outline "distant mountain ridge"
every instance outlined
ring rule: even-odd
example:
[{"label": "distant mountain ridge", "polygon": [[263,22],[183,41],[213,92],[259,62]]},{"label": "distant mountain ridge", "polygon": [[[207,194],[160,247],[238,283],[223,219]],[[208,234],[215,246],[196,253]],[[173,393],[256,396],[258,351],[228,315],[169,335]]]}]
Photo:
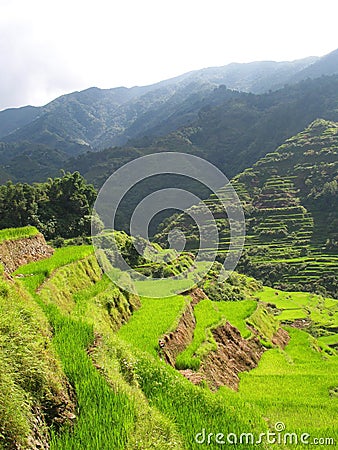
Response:
[{"label": "distant mountain ridge", "polygon": [[[231,155],[232,140],[238,139],[251,155],[247,162],[247,151],[240,153],[242,161],[238,168],[230,168],[229,177],[253,163],[274,145],[278,145],[287,137],[299,131],[315,118],[320,117],[330,120],[337,120],[334,112],[338,109],[332,105],[336,100],[335,92],[328,93],[327,83],[314,80],[309,92],[300,100],[302,90],[308,89],[308,80],[299,84],[300,80],[338,73],[338,50],[320,58],[312,57],[290,62],[258,62],[243,64],[230,64],[226,66],[193,71],[149,86],[128,88],[123,87],[108,89],[91,88],[62,96],[42,107],[30,107],[0,111],[0,183],[10,179],[14,181],[43,181],[46,177],[55,175],[60,168],[68,168],[79,162],[80,167],[87,164],[74,158],[88,153],[118,146],[145,148],[147,152],[158,145],[155,140],[161,139],[160,146],[169,145],[169,150],[176,146],[177,140],[179,152],[191,144],[217,164],[224,164]],[[268,133],[263,133],[252,126],[259,118],[259,129],[277,126],[274,137],[262,142]],[[101,164],[101,155],[91,157],[93,165]],[[226,137],[217,125],[231,129]],[[278,115],[284,101],[284,116]],[[250,126],[242,128],[246,120]],[[271,98],[271,108],[266,107]],[[293,117],[294,127],[288,117]],[[223,151],[224,161],[219,156]],[[322,95],[322,105],[318,100]]]},{"label": "distant mountain ridge", "polygon": [[[338,121],[338,75],[311,80],[307,80],[293,86],[288,86],[281,90],[267,94],[257,95],[232,91],[222,87],[215,89],[203,100],[197,102],[197,117],[189,126],[179,128],[178,123],[182,122],[181,115],[193,115],[187,105],[159,126],[162,136],[134,139],[125,147],[112,147],[96,153],[90,152],[68,160],[65,167],[70,171],[79,170],[87,180],[100,187],[113,171],[130,160],[146,154],[161,151],[176,151],[194,154],[212,162],[230,178],[253,164],[267,153],[282,144],[284,140],[301,131],[310,123],[319,117],[328,120]],[[168,124],[177,130],[166,134]]]},{"label": "distant mountain ridge", "polygon": [[[29,107],[0,111],[0,139],[6,143],[20,142],[26,140],[55,147],[70,154],[81,153],[89,149],[101,149],[108,146],[125,144],[127,140],[146,133],[147,129],[155,127],[158,120],[164,120],[178,108],[181,103],[188,100],[193,101],[195,96],[203,96],[219,85],[225,84],[228,88],[246,92],[261,93],[277,89],[292,81],[299,74],[304,73],[296,81],[311,76],[311,66],[315,75],[338,73],[338,62],[336,52],[320,58],[311,57],[291,62],[258,62],[242,64],[233,63],[225,66],[198,70],[148,86],[141,87],[104,89],[92,88],[62,96],[40,108]],[[135,126],[137,120],[139,125]]]}]

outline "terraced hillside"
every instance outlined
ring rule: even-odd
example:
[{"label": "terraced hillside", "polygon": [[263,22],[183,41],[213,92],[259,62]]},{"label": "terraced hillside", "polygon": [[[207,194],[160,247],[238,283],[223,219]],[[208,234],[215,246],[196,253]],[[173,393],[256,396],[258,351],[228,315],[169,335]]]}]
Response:
[{"label": "terraced hillside", "polygon": [[[302,132],[286,141],[283,145],[234,178],[232,184],[242,201],[246,217],[246,237],[245,250],[240,262],[239,269],[269,284],[298,289],[316,290],[320,292],[328,291],[333,295],[338,295],[337,288],[338,258],[337,254],[338,228],[338,124],[322,120],[316,120]],[[230,237],[227,221],[219,199],[227,199],[227,186],[219,191],[219,198],[215,194],[205,201],[215,217],[220,234],[219,259],[228,251]],[[197,229],[186,215],[179,215],[157,235],[156,239],[164,244],[166,233],[173,227],[182,228],[186,235],[190,250],[196,249],[198,245]]]},{"label": "terraced hillside", "polygon": [[[15,272],[0,279],[0,350],[2,363],[0,369],[0,449],[128,449],[132,450],[165,449],[189,450],[198,449],[204,444],[216,450],[223,442],[244,450],[255,448],[270,449],[264,435],[275,432],[277,423],[283,422],[290,433],[308,433],[309,442],[296,448],[307,448],[316,438],[329,445],[338,439],[334,426],[338,405],[336,380],[337,366],[337,301],[312,294],[284,292],[261,287],[260,283],[243,275],[233,274],[223,285],[217,286],[212,270],[199,288],[171,297],[148,298],[129,294],[115,286],[102,272],[94,256],[92,246],[72,246],[58,249],[48,258],[19,267]],[[280,433],[280,445],[275,448],[292,448],[288,435]],[[123,233],[120,242],[129,242]]]}]

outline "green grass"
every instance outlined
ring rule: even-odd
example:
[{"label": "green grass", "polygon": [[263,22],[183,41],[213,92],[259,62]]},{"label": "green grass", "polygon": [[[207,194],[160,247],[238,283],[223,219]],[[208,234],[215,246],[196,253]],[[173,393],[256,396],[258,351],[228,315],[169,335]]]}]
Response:
[{"label": "green grass", "polygon": [[333,437],[337,440],[336,420],[338,409],[338,397],[330,394],[331,390],[337,386],[338,358],[324,356],[318,349],[313,338],[303,331],[289,328],[288,331],[291,336],[291,341],[284,351],[273,349],[264,353],[258,367],[247,373],[242,373],[238,394],[230,393],[228,389],[222,388],[219,394],[227,399],[231,396],[245,400],[250,404],[255,406],[267,420],[269,425],[273,430],[275,422],[284,422],[287,432],[309,433],[313,437]]},{"label": "green grass", "polygon": [[[98,279],[91,255],[85,257],[88,249],[75,255],[64,248],[57,252],[56,257],[44,267],[40,264],[31,265],[24,270],[30,275],[19,280],[29,290],[44,310],[54,330],[54,345],[61,359],[64,370],[76,393],[77,401],[77,417],[72,429],[64,429],[62,433],[52,435],[51,449],[120,449],[128,448],[181,449],[180,438],[173,422],[149,405],[139,388],[131,386],[126,361],[130,357],[121,340],[116,340],[112,331],[118,325],[116,314],[124,320],[129,319],[131,305],[136,308],[134,296],[124,297],[122,292],[105,277]],[[94,330],[101,336],[102,342],[94,349],[95,357],[102,365],[101,372],[94,367],[92,359],[87,355],[87,349],[94,341]],[[114,295],[118,302],[115,306],[112,302]],[[74,261],[77,257],[82,259]]]},{"label": "green grass", "polygon": [[34,420],[33,416],[35,411],[42,408],[55,407],[65,400],[66,387],[64,378],[54,350],[51,344],[51,335],[48,321],[42,311],[30,296],[15,282],[6,282],[0,277],[0,419],[0,448],[28,448],[27,438],[33,431]]},{"label": "green grass", "polygon": [[174,296],[190,290],[198,284],[211,267],[212,263],[208,262],[200,261],[196,263],[193,272],[188,272],[186,278],[182,276],[182,278],[176,279],[170,277],[168,278],[154,279],[142,281],[135,280],[134,285],[139,296],[146,297],[160,298],[167,297],[171,295]]},{"label": "green grass", "polygon": [[[221,433],[235,433],[239,435],[244,432],[258,433],[267,430],[266,425],[255,409],[241,398],[227,398],[216,395],[205,389],[196,386],[177,373],[173,368],[160,361],[154,359],[144,354],[137,356],[134,368],[140,387],[152,405],[157,408],[160,412],[173,420],[183,440],[183,444],[180,449],[196,450],[204,447],[195,441],[196,433],[201,433],[203,429],[214,434]],[[215,450],[221,447],[212,440],[208,448]],[[255,447],[251,445],[239,445],[235,448],[247,450]]]},{"label": "green grass", "polygon": [[198,370],[202,359],[208,352],[217,348],[217,345],[212,335],[211,330],[227,320],[234,326],[238,328],[244,338],[250,337],[250,332],[246,326],[245,319],[249,317],[256,309],[256,302],[252,300],[248,300],[237,302],[214,302],[208,299],[204,299],[195,306],[194,311],[196,323],[193,340],[189,346],[184,351],[178,355],[175,366],[179,369],[189,369]]},{"label": "green grass", "polygon": [[117,333],[120,338],[131,344],[135,347],[148,352],[157,357],[158,345],[158,341],[161,336],[168,331],[176,328],[178,320],[186,305],[187,299],[182,296],[173,296],[165,298],[153,298],[141,297],[141,308],[135,312],[128,322]]},{"label": "green grass", "polygon": [[[330,343],[321,338],[317,341],[302,330],[290,329],[291,341],[284,351],[275,348],[265,352],[257,368],[242,374],[238,394],[225,387],[216,394],[192,384],[158,358],[158,339],[166,332],[175,329],[188,299],[178,295],[166,298],[141,298],[141,308],[134,311],[130,320],[123,325],[117,333],[113,333],[115,318],[108,311],[108,300],[115,296],[107,277],[100,278],[90,262],[92,250],[90,246],[60,249],[48,260],[30,264],[17,270],[25,276],[19,280],[34,297],[44,310],[54,330],[53,342],[61,360],[63,368],[77,395],[77,418],[72,429],[66,429],[60,434],[53,434],[51,445],[52,450],[89,449],[188,449],[194,450],[202,447],[194,441],[195,435],[205,429],[209,433],[260,433],[272,428],[277,421],[284,421],[288,431],[310,432],[312,436],[335,436],[334,421],[338,411],[337,398],[334,393],[337,386],[337,356],[330,356],[324,347]],[[253,295],[263,302],[275,304],[282,314],[274,316],[267,314],[266,307],[253,300],[234,302],[213,302],[204,299],[195,308],[197,323],[194,338],[189,350],[190,363],[210,350],[210,329],[226,320],[239,329],[243,337],[250,337],[250,332],[246,326],[247,319],[255,324],[268,337],[286,314],[293,318],[303,312],[321,325],[333,328],[337,322],[337,301],[306,293],[291,293],[265,288]],[[94,331],[101,336],[102,342],[94,351],[94,362],[100,362],[100,371],[95,368],[87,350],[94,340]],[[122,317],[128,318],[127,303],[122,302],[112,308]],[[1,381],[12,389],[5,376]],[[238,446],[234,448],[250,449],[250,445]],[[207,447],[215,449],[220,447],[213,443]]]},{"label": "green grass", "polygon": [[326,345],[333,346],[333,345],[337,346],[338,344],[338,333],[334,333],[336,334],[331,334],[324,336],[323,336],[319,338],[319,342],[323,343]]},{"label": "green grass", "polygon": [[73,428],[58,435],[54,435],[51,444],[51,449],[73,449],[80,448],[86,450],[106,448],[125,449],[128,437],[134,427],[135,415],[135,408],[130,398],[122,392],[115,392],[93,365],[86,351],[94,340],[93,327],[80,320],[76,320],[63,316],[55,309],[49,309],[49,317],[55,330],[54,345],[60,356],[64,370],[70,382],[75,389],[77,401],[78,416]]},{"label": "green grass", "polygon": [[311,319],[314,324],[331,328],[338,326],[338,300],[323,297],[315,294],[303,292],[291,292],[283,291],[267,287],[264,287],[262,291],[255,293],[255,296],[264,302],[272,304],[281,310],[279,315],[277,316],[280,321],[291,321],[298,319]]},{"label": "green grass", "polygon": [[39,232],[35,227],[31,226],[25,226],[27,227],[17,228],[9,228],[0,230],[0,244],[5,241],[8,240],[15,240],[32,237],[38,234]]},{"label": "green grass", "polygon": [[[82,247],[67,247],[58,249],[50,259],[21,267],[17,272],[30,275],[20,279],[20,280],[44,311],[54,331],[53,344],[61,360],[63,369],[76,392],[77,408],[77,418],[72,429],[66,429],[60,434],[52,434],[51,449],[73,449],[78,448],[91,450],[95,448],[111,448],[122,449],[126,448],[128,437],[135,425],[135,409],[132,399],[123,393],[114,391],[101,374],[97,371],[87,353],[87,348],[94,342],[94,333],[93,324],[78,312],[82,311],[77,307],[77,303],[81,303],[78,293],[90,289],[87,301],[108,286],[106,279],[94,289],[95,282],[99,282],[99,269],[93,254],[92,246]],[[103,313],[107,315],[107,311],[102,309]]]},{"label": "green grass", "polygon": [[[156,350],[159,337],[176,325],[184,304],[184,300],[178,296],[176,305],[169,305],[173,298],[165,299],[163,304],[160,299],[141,299],[142,305],[140,309],[136,311],[130,321],[122,326],[118,333],[118,338],[128,343],[131,347],[134,357],[131,361],[124,361],[124,365],[127,371],[129,379],[135,379],[152,406],[174,422],[184,443],[179,448],[192,450],[200,448],[200,444],[195,442],[195,435],[205,429],[214,432],[234,432],[260,430],[266,430],[264,422],[246,402],[234,400],[226,401],[222,398],[216,396],[207,389],[198,388],[177,373],[174,369],[158,359]],[[248,315],[254,308],[257,302],[243,302],[243,308]],[[244,320],[243,316],[230,307],[234,316],[233,320]],[[215,443],[210,443],[209,448],[213,449],[220,448]],[[237,448],[249,449],[250,446],[240,446]]]},{"label": "green grass", "polygon": [[72,246],[60,248],[56,249],[53,255],[48,259],[30,263],[20,267],[14,272],[15,275],[19,274],[28,275],[41,275],[45,278],[51,275],[53,271],[61,267],[84,258],[95,252],[92,246],[88,245],[89,246]]}]

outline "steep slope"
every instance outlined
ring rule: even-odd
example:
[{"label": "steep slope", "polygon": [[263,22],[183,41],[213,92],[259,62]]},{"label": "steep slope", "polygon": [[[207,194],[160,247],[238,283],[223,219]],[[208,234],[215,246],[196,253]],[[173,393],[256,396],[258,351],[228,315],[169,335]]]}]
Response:
[{"label": "steep slope", "polygon": [[[338,162],[337,152],[338,144],[338,124],[322,120],[316,120],[302,132],[288,140],[276,150],[262,158],[251,168],[236,176],[232,182],[243,203],[246,216],[246,238],[245,251],[239,265],[240,269],[268,283],[318,290],[325,289],[332,295],[337,295],[337,281],[338,257],[336,256],[338,235],[337,194]],[[212,196],[205,202],[217,218],[220,234],[219,258],[223,258],[229,246],[229,233],[226,219],[219,206],[219,200]],[[184,230],[191,249],[198,245],[198,235],[196,227],[183,215],[178,215],[157,237],[158,241],[164,243],[166,234],[171,228],[179,227]],[[226,196],[226,187],[222,192]]]},{"label": "steep slope", "polygon": [[[104,89],[92,88],[63,96],[40,108],[27,107],[2,111],[0,115],[0,137],[4,142],[13,143],[27,141],[45,145],[62,150],[71,155],[82,153],[90,148],[101,149],[110,145],[124,145],[128,139],[148,134],[148,130],[154,129],[179,110],[186,101],[191,105],[196,101],[196,95],[200,99],[215,87],[225,85],[232,89],[248,92],[261,93],[281,87],[317,62],[322,69],[312,69],[313,76],[335,73],[335,62],[326,63],[330,56],[322,58],[311,57],[291,62],[279,62],[267,61],[244,64],[236,64],[193,71],[174,78],[151,85],[142,87]],[[293,82],[312,76],[305,72]],[[191,118],[188,114],[179,126],[186,125]]]},{"label": "steep slope", "polygon": [[40,108],[31,106],[27,106],[20,108],[12,108],[0,111],[0,138],[7,135],[31,122],[37,118],[40,112]]},{"label": "steep slope", "polygon": [[330,75],[338,73],[338,48],[332,52],[320,58],[301,70],[291,77],[290,82],[293,83],[303,79],[310,78],[316,78],[325,75]]}]

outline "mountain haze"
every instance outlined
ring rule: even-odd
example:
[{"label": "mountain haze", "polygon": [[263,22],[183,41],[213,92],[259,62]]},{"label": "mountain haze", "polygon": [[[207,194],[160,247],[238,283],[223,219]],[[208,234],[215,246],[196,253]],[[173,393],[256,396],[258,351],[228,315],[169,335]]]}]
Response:
[{"label": "mountain haze", "polygon": [[[0,112],[0,139],[7,143],[19,143],[25,141],[41,144],[64,151],[69,155],[76,155],[91,150],[102,149],[109,146],[125,144],[129,139],[148,134],[148,130],[154,130],[158,124],[166,120],[173,114],[180,110],[184,103],[192,104],[208,95],[214,88],[224,84],[229,88],[246,92],[261,93],[280,88],[289,83],[317,75],[338,73],[335,60],[336,54],[334,53],[321,58],[310,57],[292,62],[259,62],[244,64],[231,64],[221,67],[198,70],[145,87],[103,89],[93,88],[62,96],[40,108],[27,107],[8,110]],[[192,120],[189,114],[179,125],[184,126]]]}]

